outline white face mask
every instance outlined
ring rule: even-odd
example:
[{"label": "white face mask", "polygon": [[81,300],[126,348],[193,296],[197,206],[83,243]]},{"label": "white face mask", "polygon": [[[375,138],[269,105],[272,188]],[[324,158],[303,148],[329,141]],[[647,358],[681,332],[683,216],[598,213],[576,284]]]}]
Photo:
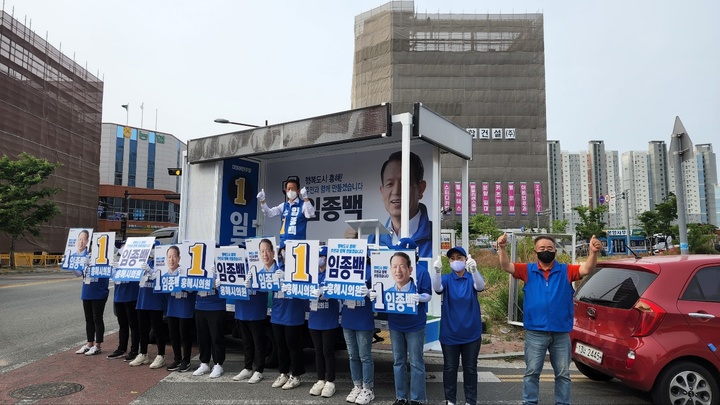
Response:
[{"label": "white face mask", "polygon": [[465,268],[465,261],[457,260],[450,262],[450,266],[454,272],[460,272],[464,270]]},{"label": "white face mask", "polygon": [[287,196],[289,200],[293,200],[297,198],[297,192],[292,190],[286,192],[286,196]]}]

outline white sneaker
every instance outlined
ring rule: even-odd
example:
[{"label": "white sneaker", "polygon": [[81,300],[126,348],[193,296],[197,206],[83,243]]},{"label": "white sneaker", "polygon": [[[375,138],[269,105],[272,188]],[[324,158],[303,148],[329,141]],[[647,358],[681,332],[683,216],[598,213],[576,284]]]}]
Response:
[{"label": "white sneaker", "polygon": [[253,374],[252,370],[244,369],[241,372],[232,378],[235,381],[239,381],[250,378]]},{"label": "white sneaker", "polygon": [[84,354],[92,347],[87,344],[85,344],[74,353],[79,354]]},{"label": "white sneaker", "polygon": [[149,360],[146,354],[139,353],[129,364],[129,365],[133,367],[143,365],[149,363]]},{"label": "white sneaker", "polygon": [[289,378],[287,374],[281,373],[272,384],[272,388],[277,388],[281,387],[287,382]]},{"label": "white sneaker", "polygon": [[255,384],[263,380],[263,374],[259,372],[256,371],[248,381],[249,384]]},{"label": "white sneaker", "polygon": [[301,383],[300,377],[293,376],[291,375],[289,379],[287,381],[282,387],[283,390],[287,390],[292,389],[298,387]]},{"label": "white sneaker", "polygon": [[201,363],[199,367],[194,371],[192,375],[195,376],[199,376],[203,375],[207,373],[211,370],[208,364],[206,363]]},{"label": "white sneaker", "polygon": [[224,371],[222,366],[218,364],[215,364],[213,367],[209,377],[212,378],[217,378],[223,375]]},{"label": "white sneaker", "polygon": [[326,382],[322,390],[321,395],[321,396],[325,398],[329,398],[333,396],[335,392],[336,391],[334,382]]},{"label": "white sneaker", "polygon": [[309,394],[315,396],[319,396],[322,392],[326,382],[323,380],[318,380],[312,387],[309,392]]},{"label": "white sneaker", "polygon": [[101,349],[97,346],[91,346],[84,354],[88,356],[95,355],[101,353]]},{"label": "white sneaker", "polygon": [[152,363],[149,367],[151,369],[155,369],[163,367],[165,364],[164,356],[162,355],[157,355],[153,362]]},{"label": "white sneaker", "polygon": [[359,386],[354,386],[350,393],[349,394],[346,398],[346,402],[353,403],[355,403],[355,401],[358,396],[362,390],[363,389]]},{"label": "white sneaker", "polygon": [[359,395],[357,397],[355,401],[355,404],[359,404],[363,405],[368,404],[375,398],[373,390],[367,388],[363,388]]}]

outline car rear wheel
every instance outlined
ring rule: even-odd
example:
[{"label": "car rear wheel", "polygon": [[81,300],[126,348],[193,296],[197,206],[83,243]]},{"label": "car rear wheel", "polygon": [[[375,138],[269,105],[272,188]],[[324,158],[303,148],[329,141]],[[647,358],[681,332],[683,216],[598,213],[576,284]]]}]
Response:
[{"label": "car rear wheel", "polygon": [[576,366],[581,373],[590,379],[596,381],[610,381],[613,377],[609,375],[600,372],[578,361],[574,361]]},{"label": "car rear wheel", "polygon": [[686,361],[682,361],[671,365],[664,370],[656,381],[651,394],[654,403],[671,404],[700,404],[717,405],[720,401],[720,393],[718,390],[718,383],[707,369],[698,364]]}]

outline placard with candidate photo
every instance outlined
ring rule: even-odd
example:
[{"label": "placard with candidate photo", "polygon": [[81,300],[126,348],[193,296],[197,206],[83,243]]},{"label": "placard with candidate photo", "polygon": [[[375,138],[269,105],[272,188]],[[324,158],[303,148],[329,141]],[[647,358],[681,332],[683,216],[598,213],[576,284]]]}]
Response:
[{"label": "placard with candidate photo", "polygon": [[96,232],[92,234],[91,250],[90,277],[99,278],[108,278],[112,277],[112,267],[111,265],[115,258],[115,232]]},{"label": "placard with candidate photo", "polygon": [[129,237],[122,249],[118,263],[118,266],[113,277],[113,281],[140,281],[143,274],[142,265],[147,263],[151,252],[154,248],[155,237]]},{"label": "placard with candidate photo", "polygon": [[248,290],[245,286],[246,272],[246,250],[237,246],[214,248],[215,256],[215,272],[220,281],[219,292],[219,296],[228,300],[249,300]]},{"label": "placard with candidate photo", "polygon": [[360,294],[359,289],[365,285],[365,277],[367,258],[367,239],[329,239],[327,245],[326,272],[324,284],[327,288],[324,296],[328,298],[360,300],[364,300],[364,295]]},{"label": "placard with candidate photo", "polygon": [[185,274],[185,270],[180,265],[181,252],[184,250],[183,244],[176,244],[172,245],[163,245],[155,247],[154,263],[155,269],[160,274],[156,279],[154,292],[165,293],[178,292],[182,291],[180,288],[180,276]]},{"label": "placard with candidate photo", "polygon": [[65,252],[63,261],[60,269],[67,270],[84,271],[84,266],[85,258],[89,257],[89,250],[91,238],[93,232],[93,228],[71,228],[68,233],[68,237],[64,251]]},{"label": "placard with candidate photo", "polygon": [[248,271],[251,275],[251,288],[255,290],[264,291],[280,291],[280,280],[276,279],[275,275],[277,259],[277,242],[274,236],[269,237],[253,238],[245,240],[247,255]]},{"label": "placard with candidate photo", "polygon": [[285,265],[284,278],[281,288],[287,298],[301,298],[315,300],[318,298],[310,292],[318,288],[319,258],[319,240],[287,240],[285,246]]},{"label": "placard with candidate photo", "polygon": [[[417,288],[415,284],[416,272],[416,259],[414,250],[374,250],[370,251],[372,275],[372,288],[378,294],[373,304],[373,309],[378,312],[406,314],[417,314],[418,308],[417,303],[408,303],[407,295],[417,293]],[[409,259],[410,265],[408,266],[403,252]]]}]

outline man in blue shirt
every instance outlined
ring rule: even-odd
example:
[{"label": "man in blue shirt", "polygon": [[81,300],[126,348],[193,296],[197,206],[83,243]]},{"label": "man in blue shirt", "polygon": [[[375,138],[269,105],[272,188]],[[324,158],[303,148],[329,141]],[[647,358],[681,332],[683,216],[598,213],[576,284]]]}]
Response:
[{"label": "man in blue shirt", "polygon": [[306,187],[299,190],[300,196],[302,200],[298,199],[299,181],[296,177],[290,177],[285,183],[285,193],[287,201],[280,204],[274,207],[269,207],[265,202],[265,194],[263,189],[257,194],[257,198],[261,205],[261,209],[266,216],[271,217],[282,215],[282,220],[280,232],[280,246],[283,247],[286,240],[301,240],[306,239],[306,228],[308,220],[315,215],[315,209],[308,197]]}]

